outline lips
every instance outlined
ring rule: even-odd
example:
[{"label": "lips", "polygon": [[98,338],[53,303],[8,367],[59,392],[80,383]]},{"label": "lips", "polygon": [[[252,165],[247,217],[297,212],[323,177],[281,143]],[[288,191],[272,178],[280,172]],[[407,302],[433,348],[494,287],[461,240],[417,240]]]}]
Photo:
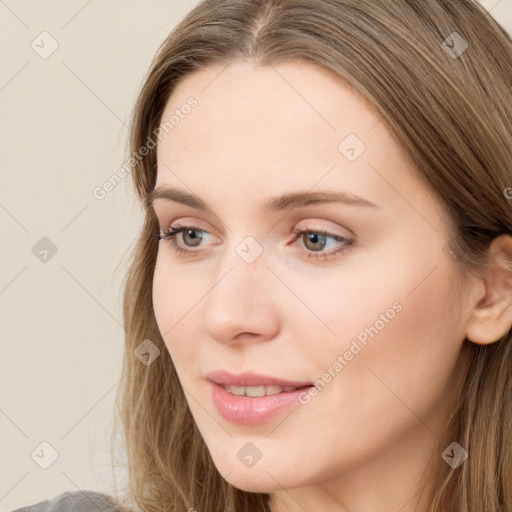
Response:
[{"label": "lips", "polygon": [[236,375],[223,370],[219,370],[208,373],[207,378],[212,381],[223,386],[237,386],[239,387],[277,385],[275,386],[301,388],[310,386],[314,383],[310,382],[293,380],[287,380],[265,375],[258,374],[251,372],[246,372]]},{"label": "lips", "polygon": [[282,392],[272,395],[267,395],[254,397],[240,396],[227,391],[223,386],[210,381],[209,383],[212,401],[218,412],[225,420],[242,425],[253,425],[268,422],[282,414],[291,407],[296,407],[301,403],[299,399],[300,394],[305,392],[298,389],[291,392]]},{"label": "lips", "polygon": [[236,375],[223,370],[209,372],[208,376],[212,400],[219,414],[225,419],[234,423],[250,425],[267,422],[281,414],[288,408],[299,405],[299,397],[305,388],[312,386],[309,382],[293,380],[289,380],[248,372]]}]

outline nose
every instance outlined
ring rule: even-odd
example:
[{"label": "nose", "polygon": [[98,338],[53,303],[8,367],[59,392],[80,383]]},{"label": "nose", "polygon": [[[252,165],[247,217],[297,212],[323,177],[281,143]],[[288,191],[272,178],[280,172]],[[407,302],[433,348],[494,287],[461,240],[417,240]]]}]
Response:
[{"label": "nose", "polygon": [[225,261],[206,297],[203,315],[203,321],[204,329],[210,337],[220,343],[227,344],[234,344],[252,342],[258,342],[274,339],[279,331],[279,314],[280,308],[276,294],[276,278],[268,268],[263,258],[248,264],[235,254]]}]

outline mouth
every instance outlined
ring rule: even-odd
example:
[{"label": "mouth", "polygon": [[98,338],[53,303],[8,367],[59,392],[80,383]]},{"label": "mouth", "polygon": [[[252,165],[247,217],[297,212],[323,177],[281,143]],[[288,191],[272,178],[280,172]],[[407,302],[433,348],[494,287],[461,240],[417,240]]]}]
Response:
[{"label": "mouth", "polygon": [[224,384],[218,384],[225,390],[233,395],[249,397],[253,398],[267,396],[271,396],[283,393],[289,393],[308,389],[312,385],[306,385],[298,387],[288,385],[284,386],[273,384],[253,386],[240,386]]},{"label": "mouth", "polygon": [[246,373],[237,376],[223,372],[209,375],[209,382],[211,389],[211,397],[218,413],[225,419],[233,423],[251,425],[268,422],[290,408],[302,404],[301,395],[311,388],[314,384],[285,380]]}]

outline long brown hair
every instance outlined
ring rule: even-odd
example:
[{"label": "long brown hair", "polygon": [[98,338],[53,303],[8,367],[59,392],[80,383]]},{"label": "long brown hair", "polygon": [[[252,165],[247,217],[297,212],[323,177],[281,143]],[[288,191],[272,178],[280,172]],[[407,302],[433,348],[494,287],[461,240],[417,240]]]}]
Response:
[{"label": "long brown hair", "polygon": [[[154,135],[170,96],[178,83],[197,68],[247,59],[266,66],[290,59],[301,59],[331,72],[367,100],[403,147],[423,182],[443,201],[451,234],[446,254],[453,255],[454,272],[461,280],[486,268],[489,243],[500,234],[512,234],[512,211],[503,191],[512,184],[512,39],[476,0],[203,0],[177,26],[159,47],[138,95],[131,123],[130,154],[137,155]],[[152,304],[152,280],[158,248],[156,218],[144,201],[156,182],[156,147],[152,147],[146,156],[131,159],[131,176],[144,212],[144,222],[126,274],[123,311],[126,334],[123,375],[116,402],[126,445],[128,479],[126,504],[145,512],[195,509],[199,512],[242,512],[269,511],[269,494],[245,492],[228,484],[217,471],[190,412],[173,363],[157,327]],[[435,490],[429,501],[429,512],[500,512],[512,509],[512,343],[510,331],[501,340],[486,346],[471,344],[470,362],[459,404],[441,437],[430,466]],[[469,452],[469,458],[455,470],[440,458],[442,451],[455,439]],[[160,356],[149,365],[142,364],[133,351],[147,338],[160,349]]]}]

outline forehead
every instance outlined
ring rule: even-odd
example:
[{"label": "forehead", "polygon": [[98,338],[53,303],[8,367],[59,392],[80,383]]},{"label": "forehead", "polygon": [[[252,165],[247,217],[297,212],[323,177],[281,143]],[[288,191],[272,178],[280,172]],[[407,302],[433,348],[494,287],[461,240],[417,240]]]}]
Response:
[{"label": "forehead", "polygon": [[[301,61],[289,61],[278,65],[262,66],[246,63],[213,66],[193,73],[181,81],[169,99],[161,119],[162,123],[174,116],[173,128],[164,134],[157,147],[158,167],[157,184],[186,185],[201,197],[208,197],[215,190],[227,197],[233,194],[250,201],[255,194],[270,196],[276,193],[276,186],[287,189],[331,188],[349,190],[378,203],[393,193],[379,174],[392,181],[410,182],[408,188],[418,187],[410,168],[410,163],[378,115],[364,99],[327,71]],[[193,109],[183,108],[192,96],[198,102]]]}]

